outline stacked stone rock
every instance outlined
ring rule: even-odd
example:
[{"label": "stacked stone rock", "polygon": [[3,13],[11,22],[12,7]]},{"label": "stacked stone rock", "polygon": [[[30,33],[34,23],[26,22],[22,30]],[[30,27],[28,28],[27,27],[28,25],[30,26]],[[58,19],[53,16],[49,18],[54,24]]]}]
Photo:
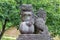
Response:
[{"label": "stacked stone rock", "polygon": [[[48,27],[45,25],[46,21],[46,13],[43,9],[39,9],[39,12],[38,10],[37,15],[34,15],[33,12],[33,8],[31,4],[23,4],[21,7],[21,15],[22,21],[20,25],[19,29],[22,34],[18,36],[20,37],[17,38],[17,40],[51,40],[48,30]],[[26,24],[27,24],[27,25],[26,26]]]}]

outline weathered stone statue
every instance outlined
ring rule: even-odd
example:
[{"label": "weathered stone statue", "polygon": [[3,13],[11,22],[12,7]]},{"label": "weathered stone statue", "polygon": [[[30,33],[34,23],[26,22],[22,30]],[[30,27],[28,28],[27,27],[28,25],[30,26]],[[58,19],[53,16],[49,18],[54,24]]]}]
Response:
[{"label": "weathered stone statue", "polygon": [[37,12],[37,18],[35,18],[35,23],[34,24],[36,28],[35,33],[40,33],[45,31],[46,32],[47,31],[48,33],[48,29],[46,25],[45,26],[46,20],[46,13],[42,8],[38,10],[40,11]]},{"label": "weathered stone statue", "polygon": [[21,7],[21,15],[22,21],[20,25],[19,29],[22,34],[30,34],[34,33],[34,20],[33,16],[32,5],[30,3],[29,5],[23,4]]},{"label": "weathered stone statue", "polygon": [[43,9],[39,9],[39,12],[38,10],[37,15],[33,14],[33,8],[31,4],[23,4],[21,7],[21,19],[22,21],[20,25],[19,30],[21,33],[21,35],[16,39],[19,40],[51,40],[48,30],[48,27],[45,25],[46,21],[46,13]]}]

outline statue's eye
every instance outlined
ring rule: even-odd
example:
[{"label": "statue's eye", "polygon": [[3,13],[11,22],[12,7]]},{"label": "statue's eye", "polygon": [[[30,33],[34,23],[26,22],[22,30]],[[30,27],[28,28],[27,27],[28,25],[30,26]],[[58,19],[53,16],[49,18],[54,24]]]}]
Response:
[{"label": "statue's eye", "polygon": [[31,14],[28,14],[28,16],[31,16]]},{"label": "statue's eye", "polygon": [[24,10],[22,11],[26,11],[28,10]]},{"label": "statue's eye", "polygon": [[30,14],[27,16],[32,16]]}]

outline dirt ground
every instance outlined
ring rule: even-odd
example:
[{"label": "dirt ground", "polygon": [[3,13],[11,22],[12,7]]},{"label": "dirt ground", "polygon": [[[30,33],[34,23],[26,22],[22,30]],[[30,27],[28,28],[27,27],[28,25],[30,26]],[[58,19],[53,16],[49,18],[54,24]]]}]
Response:
[{"label": "dirt ground", "polygon": [[20,35],[19,29],[18,31],[15,27],[12,27],[10,28],[6,31],[5,32],[4,34],[5,36],[16,37],[19,35]]},{"label": "dirt ground", "polygon": [[[12,27],[10,28],[6,31],[5,31],[4,35],[7,36],[11,37],[15,37],[15,38],[19,36],[17,35],[20,35],[19,29],[18,31],[15,27]],[[60,40],[60,36],[57,35],[57,36],[52,39],[56,40]]]}]

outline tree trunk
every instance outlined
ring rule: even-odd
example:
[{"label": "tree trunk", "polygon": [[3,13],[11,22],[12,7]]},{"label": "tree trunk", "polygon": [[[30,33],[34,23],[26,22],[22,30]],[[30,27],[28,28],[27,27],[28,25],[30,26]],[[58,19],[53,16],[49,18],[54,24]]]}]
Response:
[{"label": "tree trunk", "polygon": [[7,20],[5,18],[4,24],[2,26],[2,30],[0,34],[0,40],[1,40],[2,37],[5,31]]}]

